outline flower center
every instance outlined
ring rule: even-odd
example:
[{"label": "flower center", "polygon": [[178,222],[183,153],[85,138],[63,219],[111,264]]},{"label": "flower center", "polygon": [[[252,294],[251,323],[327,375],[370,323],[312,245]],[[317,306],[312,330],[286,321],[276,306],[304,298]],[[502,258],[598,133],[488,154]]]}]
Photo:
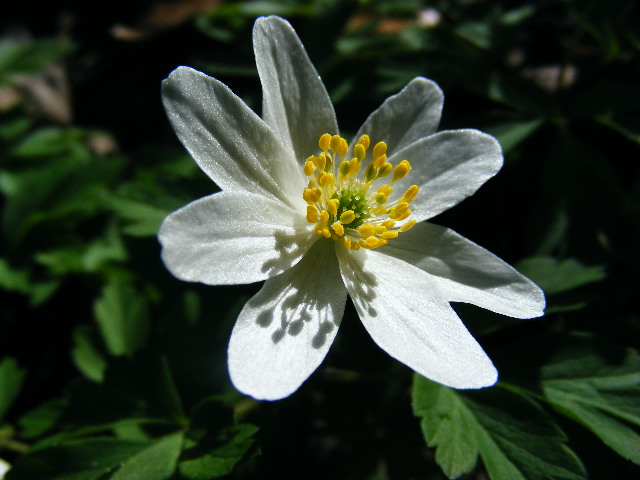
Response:
[{"label": "flower center", "polygon": [[[415,220],[404,221],[412,214],[408,204],[416,197],[419,190],[418,185],[412,185],[396,200],[390,201],[394,183],[407,175],[412,168],[407,160],[400,161],[394,168],[387,160],[387,145],[383,142],[376,143],[369,153],[370,139],[368,135],[362,135],[353,149],[353,158],[347,159],[348,145],[345,139],[337,135],[325,133],[319,139],[320,154],[307,158],[303,172],[311,179],[303,192],[303,198],[307,203],[306,218],[309,223],[315,224],[314,229],[320,235],[340,243],[347,249],[374,248],[387,244],[389,240],[408,230],[416,224]],[[393,173],[391,180],[374,190],[373,184]],[[371,162],[362,170],[362,163],[370,155]]]}]

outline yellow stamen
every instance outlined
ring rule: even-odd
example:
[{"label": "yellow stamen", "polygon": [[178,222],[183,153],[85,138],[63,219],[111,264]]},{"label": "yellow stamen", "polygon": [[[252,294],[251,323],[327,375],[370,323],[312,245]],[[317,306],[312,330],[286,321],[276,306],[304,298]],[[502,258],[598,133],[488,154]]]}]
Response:
[{"label": "yellow stamen", "polygon": [[402,160],[395,168],[394,171],[393,180],[394,182],[405,177],[411,169],[410,163],[406,160]]},{"label": "yellow stamen", "polygon": [[419,191],[419,187],[416,185],[412,185],[412,186],[408,188],[401,198],[401,201],[411,202],[415,197]]},{"label": "yellow stamen", "polygon": [[338,153],[341,137],[338,135],[334,135],[331,137],[330,144],[330,149],[334,152]]},{"label": "yellow stamen", "polygon": [[410,220],[410,221],[402,225],[399,229],[400,232],[405,232],[412,228],[416,223],[416,220]]},{"label": "yellow stamen", "polygon": [[340,215],[340,222],[344,224],[349,224],[355,220],[355,212],[352,210],[347,210]]},{"label": "yellow stamen", "polygon": [[332,225],[332,227],[335,233],[339,236],[343,236],[344,234],[344,229],[343,225],[339,222],[334,222]]},{"label": "yellow stamen", "polygon": [[387,149],[387,147],[386,143],[381,141],[377,143],[374,147],[372,152],[373,158],[376,158],[386,153]]},{"label": "yellow stamen", "polygon": [[[410,161],[402,160],[394,168],[387,158],[387,144],[381,141],[372,146],[370,136],[362,135],[351,151],[346,140],[340,136],[326,133],[319,138],[318,144],[320,151],[306,159],[303,166],[304,173],[309,179],[307,187],[303,191],[303,198],[307,204],[306,211],[306,220],[313,225],[315,232],[322,237],[338,242],[346,249],[357,250],[361,248],[373,249],[381,247],[415,225],[415,220],[408,221],[397,228],[396,222],[405,220],[412,214],[409,205],[419,194],[418,185],[409,186],[400,197],[392,197],[393,189],[390,184],[407,176],[411,169]],[[390,183],[379,186],[375,183],[379,178],[390,176],[394,172]],[[368,156],[367,165],[363,165]]]},{"label": "yellow stamen", "polygon": [[364,134],[359,139],[357,143],[363,145],[363,146],[366,151],[369,147],[370,143],[370,139],[368,135]]},{"label": "yellow stamen", "polygon": [[339,200],[335,199],[332,199],[327,202],[327,208],[328,212],[332,215],[336,215],[337,214],[337,210],[339,206]]},{"label": "yellow stamen", "polygon": [[387,162],[383,164],[380,168],[378,172],[377,178],[380,178],[385,177],[389,175],[393,168],[391,164]]},{"label": "yellow stamen", "polygon": [[319,142],[319,146],[321,150],[325,151],[329,148],[331,140],[331,137],[327,132],[320,137]]},{"label": "yellow stamen", "polygon": [[316,223],[318,220],[318,212],[316,207],[314,206],[307,206],[307,211],[306,218],[309,223]]}]

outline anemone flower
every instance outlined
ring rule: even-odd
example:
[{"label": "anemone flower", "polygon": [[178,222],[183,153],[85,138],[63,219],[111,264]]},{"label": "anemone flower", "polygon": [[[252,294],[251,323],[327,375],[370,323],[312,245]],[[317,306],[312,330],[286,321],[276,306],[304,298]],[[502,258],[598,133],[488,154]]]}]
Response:
[{"label": "anemone flower", "polygon": [[340,136],[332,104],[322,82],[294,30],[285,20],[274,16],[257,19],[253,32],[254,51],[263,92],[263,112],[260,118],[223,83],[196,70],[180,66],[163,82],[162,97],[167,114],[180,141],[203,171],[222,191],[194,201],[167,216],[158,232],[164,264],[178,279],[213,285],[242,284],[265,281],[260,291],[243,307],[232,332],[227,354],[230,378],[238,390],[257,399],[279,400],[295,392],[322,362],[337,333],[349,294],[366,330],[383,350],[421,375],[453,388],[482,388],[496,383],[496,368],[451,307],[449,302],[465,302],[516,318],[530,318],[542,315],[545,301],[540,289],[505,262],[450,229],[424,222],[462,201],[498,172],[503,162],[500,146],[494,138],[473,129],[436,132],[443,103],[443,94],[435,83],[419,76],[373,111],[350,143]]}]

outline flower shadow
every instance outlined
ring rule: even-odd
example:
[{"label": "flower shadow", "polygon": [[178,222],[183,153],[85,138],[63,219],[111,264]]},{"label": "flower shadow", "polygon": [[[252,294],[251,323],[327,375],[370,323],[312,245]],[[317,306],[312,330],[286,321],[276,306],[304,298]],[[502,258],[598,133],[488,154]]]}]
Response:
[{"label": "flower shadow", "polygon": [[320,239],[304,252],[304,243],[297,237],[283,233],[277,233],[275,241],[281,256],[274,261],[266,262],[262,269],[266,271],[277,271],[283,263],[294,262],[301,256],[303,257],[289,269],[266,282],[264,288],[250,301],[251,307],[259,311],[254,322],[259,326],[271,332],[271,340],[275,345],[290,341],[308,342],[314,350],[322,348],[335,333],[341,320],[346,299],[346,291],[343,287],[337,260],[334,251],[334,242]]}]

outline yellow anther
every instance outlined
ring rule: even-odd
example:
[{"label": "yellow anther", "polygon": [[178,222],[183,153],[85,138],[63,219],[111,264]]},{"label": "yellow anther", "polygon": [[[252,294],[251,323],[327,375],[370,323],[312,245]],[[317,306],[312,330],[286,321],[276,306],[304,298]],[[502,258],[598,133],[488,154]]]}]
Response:
[{"label": "yellow anther", "polygon": [[372,154],[374,159],[386,153],[387,149],[387,147],[386,143],[381,141],[376,144],[373,148]]},{"label": "yellow anther", "polygon": [[339,135],[334,135],[331,137],[330,144],[330,149],[334,152],[338,152],[341,138]]},{"label": "yellow anther", "polygon": [[410,229],[416,224],[416,220],[410,220],[410,221],[402,225],[399,229],[400,232],[405,232]]},{"label": "yellow anther", "polygon": [[347,210],[340,215],[340,222],[344,224],[349,224],[355,220],[355,212],[352,210]]},{"label": "yellow anther", "polygon": [[385,177],[390,174],[393,168],[391,164],[387,162],[383,164],[380,168],[378,172],[377,178],[380,178]]},{"label": "yellow anther", "polygon": [[319,148],[324,151],[328,150],[331,141],[331,137],[327,132],[320,137],[319,142]]},{"label": "yellow anther", "polygon": [[[303,199],[307,202],[306,219],[311,224],[318,235],[339,243],[345,248],[355,250],[362,248],[373,249],[384,245],[415,225],[415,221],[407,222],[399,228],[395,226],[397,221],[405,220],[410,216],[409,203],[418,195],[419,186],[411,185],[398,200],[390,201],[393,190],[391,184],[407,175],[411,169],[409,161],[403,160],[394,167],[388,162],[386,142],[379,142],[372,146],[370,137],[363,134],[350,152],[348,143],[342,136],[325,133],[317,141],[321,150],[319,154],[308,157],[304,163],[303,170],[309,181],[303,192]],[[393,171],[393,178],[389,183],[373,189],[372,184],[378,178],[390,176]],[[371,145],[371,161],[363,168],[363,162]]]},{"label": "yellow anther", "polygon": [[340,138],[340,141],[338,147],[338,152],[343,158],[346,154],[348,149],[348,144],[344,138]]},{"label": "yellow anther", "polygon": [[366,245],[371,248],[375,248],[379,246],[380,246],[380,239],[374,236],[369,236],[365,241]]},{"label": "yellow anther", "polygon": [[320,224],[314,226],[314,229],[318,235],[327,237],[325,232],[328,232],[330,237],[330,235],[331,235],[327,227],[322,225],[318,225]]},{"label": "yellow anther", "polygon": [[405,213],[408,209],[408,203],[406,202],[400,202],[396,207],[394,210],[397,215],[401,215]]},{"label": "yellow anther", "polygon": [[348,177],[350,173],[350,162],[346,160],[343,160],[340,165],[338,170],[340,175],[344,178]]},{"label": "yellow anther", "polygon": [[316,223],[318,220],[318,212],[315,206],[313,206],[309,205],[308,207],[307,205],[307,211],[306,218],[309,223]]},{"label": "yellow anther", "polygon": [[395,168],[392,182],[393,181],[400,180],[398,179],[404,178],[411,169],[410,163],[406,160],[402,160]]},{"label": "yellow anther", "polygon": [[337,210],[339,206],[339,200],[337,199],[332,199],[327,202],[327,208],[328,212],[332,215],[336,215],[337,214]]},{"label": "yellow anther", "polygon": [[379,187],[377,191],[378,193],[382,193],[386,196],[389,197],[393,190],[392,187],[386,184],[385,184],[380,187]]},{"label": "yellow anther", "polygon": [[324,173],[318,180],[318,182],[322,187],[330,185],[332,186],[334,182],[334,178],[332,173]]},{"label": "yellow anther", "polygon": [[365,179],[368,181],[373,181],[376,177],[377,171],[376,167],[372,164],[369,164],[365,171]]},{"label": "yellow anther", "polygon": [[304,189],[303,193],[303,197],[304,201],[310,204],[311,204],[315,203],[315,200],[313,200],[313,189]]},{"label": "yellow anther", "polygon": [[398,221],[402,221],[409,217],[411,215],[412,211],[410,210],[406,210],[404,213],[400,214],[397,218]]},{"label": "yellow anther", "polygon": [[369,147],[370,143],[370,139],[368,135],[364,134],[359,138],[357,143],[363,145],[365,152]]},{"label": "yellow anther", "polygon": [[420,188],[416,185],[411,185],[406,191],[400,199],[407,202],[411,202],[416,196]]},{"label": "yellow anther", "polygon": [[353,158],[350,163],[350,169],[349,174],[352,176],[357,174],[359,170],[360,164],[357,158]]},{"label": "yellow anther", "polygon": [[310,157],[306,162],[304,166],[304,172],[306,176],[312,176],[316,168],[315,164],[314,163],[311,159],[316,157]]},{"label": "yellow anther", "polygon": [[375,168],[379,168],[383,166],[386,162],[387,158],[386,154],[382,154],[373,158],[375,159],[371,162],[377,167]]},{"label": "yellow anther", "polygon": [[315,157],[311,157],[312,160],[314,164],[318,169],[322,169],[324,168],[326,164],[326,160],[327,156],[323,154],[318,155],[320,156]]},{"label": "yellow anther", "polygon": [[362,237],[366,239],[367,238],[375,234],[375,230],[374,229],[371,225],[366,224],[359,227],[358,231]]}]

